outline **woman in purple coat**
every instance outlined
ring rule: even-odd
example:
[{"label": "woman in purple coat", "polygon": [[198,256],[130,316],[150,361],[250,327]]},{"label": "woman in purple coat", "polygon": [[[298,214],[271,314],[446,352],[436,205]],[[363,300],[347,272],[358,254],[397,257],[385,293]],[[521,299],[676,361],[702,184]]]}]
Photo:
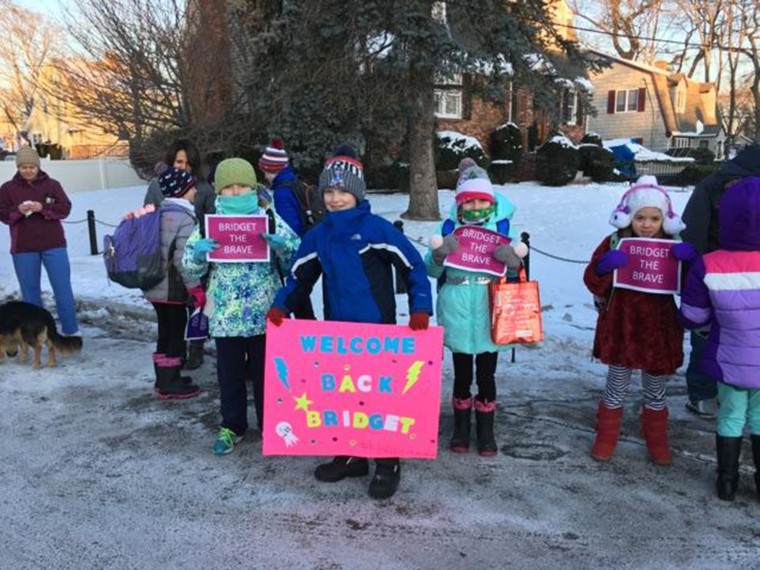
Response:
[{"label": "woman in purple coat", "polygon": [[59,319],[63,333],[70,336],[78,333],[75,302],[70,279],[70,267],[62,221],[70,214],[71,203],[60,184],[40,169],[40,157],[34,149],[28,146],[20,149],[16,156],[17,174],[0,187],[0,221],[10,226],[12,257],[23,300],[42,307],[40,279],[42,266],[44,266],[53,290]]},{"label": "woman in purple coat", "polygon": [[711,324],[706,348],[701,361],[702,373],[718,382],[718,408],[716,441],[718,468],[717,493],[720,500],[734,500],[739,480],[739,462],[744,427],[748,423],[756,471],[755,483],[760,500],[760,176],[743,179],[723,192],[718,211],[720,248],[697,259],[690,270],[682,294],[681,315],[689,329]]}]

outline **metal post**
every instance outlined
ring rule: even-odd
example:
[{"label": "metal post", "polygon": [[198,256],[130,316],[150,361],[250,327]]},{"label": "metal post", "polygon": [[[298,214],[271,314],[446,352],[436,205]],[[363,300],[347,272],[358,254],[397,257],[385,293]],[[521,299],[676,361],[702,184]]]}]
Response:
[{"label": "metal post", "polygon": [[[524,259],[523,257],[523,264],[525,268],[527,278],[530,279],[530,235],[526,232],[522,232],[520,237],[522,242],[528,247],[528,253]],[[513,347],[511,353],[511,362],[515,364],[516,358],[516,354],[515,347]]]},{"label": "metal post", "polygon": [[[395,294],[402,294],[406,293],[406,286],[398,271],[394,269],[395,281]],[[402,234],[404,234],[403,221],[397,220],[392,223]]]},{"label": "metal post", "polygon": [[521,242],[525,243],[528,248],[528,253],[524,259],[523,258],[523,263],[525,267],[526,271],[526,276],[530,279],[530,235],[526,232],[521,232]]},{"label": "metal post", "polygon": [[87,220],[91,255],[98,255],[98,248],[96,231],[95,222],[95,214],[93,210],[87,210]]}]

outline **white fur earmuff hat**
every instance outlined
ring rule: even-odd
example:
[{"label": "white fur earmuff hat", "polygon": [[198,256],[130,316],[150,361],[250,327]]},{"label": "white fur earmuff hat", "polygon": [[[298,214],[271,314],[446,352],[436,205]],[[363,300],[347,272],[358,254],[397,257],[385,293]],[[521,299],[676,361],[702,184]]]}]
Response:
[{"label": "white fur earmuff hat", "polygon": [[651,207],[659,209],[663,215],[663,229],[666,234],[673,236],[683,231],[686,227],[680,216],[674,212],[670,198],[666,190],[657,183],[656,177],[646,175],[639,178],[635,184],[624,193],[618,205],[611,215],[609,222],[612,226],[621,229],[629,227],[636,212],[644,207]]}]

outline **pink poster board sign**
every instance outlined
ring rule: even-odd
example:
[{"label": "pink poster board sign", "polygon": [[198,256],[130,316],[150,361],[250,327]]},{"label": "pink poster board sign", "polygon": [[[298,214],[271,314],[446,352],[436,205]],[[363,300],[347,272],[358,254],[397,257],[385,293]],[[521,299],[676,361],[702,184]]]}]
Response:
[{"label": "pink poster board sign", "polygon": [[461,226],[453,231],[453,235],[457,238],[459,245],[457,250],[446,256],[444,266],[452,267],[470,271],[485,273],[497,276],[503,276],[506,272],[506,265],[493,258],[493,251],[500,245],[511,243],[511,239],[493,231],[484,228],[471,226]]},{"label": "pink poster board sign", "polygon": [[616,269],[613,275],[613,286],[615,287],[657,294],[674,294],[680,291],[681,279],[680,262],[670,254],[670,249],[675,242],[671,240],[644,238],[622,238],[617,249],[628,254],[628,262],[625,267]]},{"label": "pink poster board sign", "polygon": [[431,327],[425,331],[414,331],[404,326],[285,319],[280,327],[268,323],[266,334],[265,404],[262,455],[345,455],[374,458],[383,457],[436,458],[437,449],[443,346],[443,328]]},{"label": "pink poster board sign", "polygon": [[268,219],[266,215],[258,216],[237,216],[229,215],[209,214],[205,216],[206,236],[219,242],[219,248],[208,254],[208,260],[218,262],[269,262],[269,244],[260,236],[268,230]]}]

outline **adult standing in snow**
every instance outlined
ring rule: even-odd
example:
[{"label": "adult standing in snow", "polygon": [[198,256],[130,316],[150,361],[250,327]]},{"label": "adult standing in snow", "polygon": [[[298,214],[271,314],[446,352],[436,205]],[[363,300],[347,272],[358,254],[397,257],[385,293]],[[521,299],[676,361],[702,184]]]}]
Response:
[{"label": "adult standing in snow", "polygon": [[26,146],[19,150],[16,157],[17,174],[0,188],[0,221],[10,226],[12,257],[23,300],[43,308],[40,282],[42,265],[44,266],[52,287],[63,334],[73,335],[78,333],[75,302],[70,277],[70,266],[62,222],[70,213],[71,203],[59,182],[40,169],[40,157],[34,148]]},{"label": "adult standing in snow", "polygon": [[[623,412],[624,401],[630,385],[633,369],[640,369],[644,403],[641,412],[642,430],[651,460],[660,465],[670,465],[672,457],[667,438],[668,409],[665,398],[667,376],[674,374],[683,361],[683,329],[677,318],[677,309],[673,295],[649,293],[613,287],[613,271],[628,264],[628,254],[615,248],[619,239],[634,237],[672,240],[684,228],[682,220],[673,211],[669,196],[653,176],[643,176],[626,192],[610,218],[610,224],[618,229],[610,236],[606,236],[594,252],[584,274],[584,282],[600,305],[594,341],[593,355],[609,366],[604,394],[598,405],[596,435],[590,454],[597,461],[609,461],[617,444]],[[692,244],[674,242],[670,249],[671,255],[687,263],[698,256]]]},{"label": "adult standing in snow", "polygon": [[[687,226],[681,235],[683,240],[694,245],[698,252],[703,255],[719,248],[719,218],[718,213],[720,200],[725,190],[742,178],[760,175],[760,145],[755,144],[747,147],[696,186],[684,210],[683,219]],[[714,418],[716,413],[716,404],[717,388],[715,381],[701,372],[700,365],[707,342],[709,328],[705,327],[697,330],[692,330],[690,336],[691,352],[686,373],[688,397],[686,408],[693,413],[704,418]]]},{"label": "adult standing in snow", "polygon": [[[165,165],[186,171],[195,177],[197,194],[194,201],[195,215],[202,235],[205,235],[205,215],[214,213],[216,196],[212,187],[203,176],[201,156],[197,148],[189,139],[176,139],[167,149],[165,159]],[[194,370],[200,367],[203,363],[204,340],[189,340],[186,360],[184,364],[184,370]],[[144,199],[144,205],[153,204],[157,209],[165,199],[159,183],[160,172],[156,172],[157,176],[150,183]]]}]

